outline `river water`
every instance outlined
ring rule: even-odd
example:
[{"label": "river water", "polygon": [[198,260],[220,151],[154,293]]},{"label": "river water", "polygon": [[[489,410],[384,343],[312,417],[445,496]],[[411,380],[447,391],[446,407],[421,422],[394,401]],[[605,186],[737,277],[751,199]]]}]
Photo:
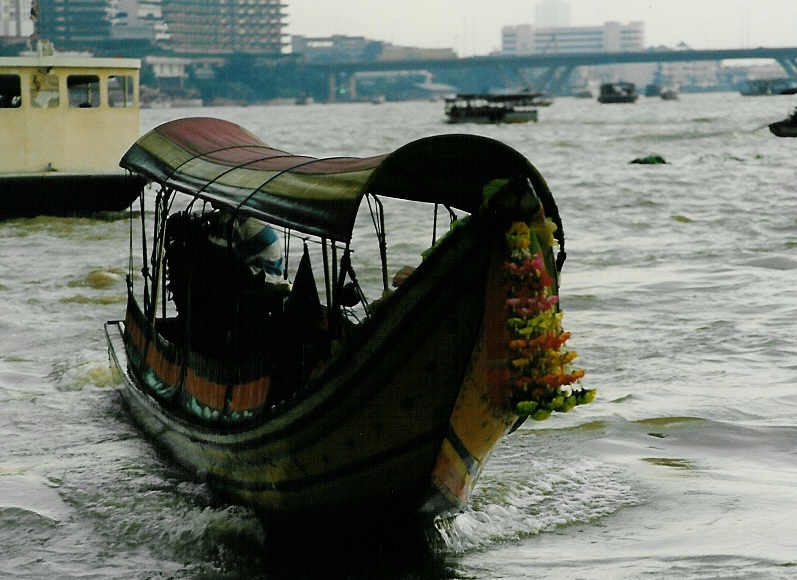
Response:
[{"label": "river water", "polygon": [[[496,448],[467,510],[441,529],[442,541],[431,556],[404,552],[399,563],[358,552],[357,546],[330,563],[314,561],[322,546],[308,543],[276,567],[265,554],[269,540],[259,521],[247,509],[223,504],[155,451],[132,424],[121,403],[108,364],[102,323],[123,316],[129,225],[123,213],[91,219],[37,217],[0,223],[0,578],[275,578],[348,576],[366,578],[794,578],[797,574],[797,199],[795,181],[797,142],[773,137],[762,125],[786,116],[795,97],[748,98],[729,94],[683,95],[676,103],[646,98],[631,106],[562,98],[541,112],[538,124],[506,126],[445,125],[440,102],[143,110],[142,131],[174,118],[191,115],[216,116],[240,123],[277,148],[309,155],[368,155],[390,151],[416,138],[443,132],[474,132],[502,140],[526,155],[548,180],[564,221],[568,254],[562,279],[561,302],[578,365],[586,369],[585,386],[599,390],[595,403],[540,423],[530,421]],[[388,228],[401,260],[413,264],[429,240],[416,235],[414,214],[409,210]],[[665,157],[667,165],[633,165],[628,161],[654,152]]]}]

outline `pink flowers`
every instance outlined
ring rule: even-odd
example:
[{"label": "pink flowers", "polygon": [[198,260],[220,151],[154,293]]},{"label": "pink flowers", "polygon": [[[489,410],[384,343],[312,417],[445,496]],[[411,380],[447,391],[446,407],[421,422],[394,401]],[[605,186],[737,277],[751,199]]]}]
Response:
[{"label": "pink flowers", "polygon": [[550,237],[555,228],[545,227],[538,232],[536,227],[527,229],[523,223],[515,222],[506,236],[510,258],[502,265],[506,275],[508,296],[505,300],[507,315],[506,325],[511,337],[508,346],[511,353],[507,361],[510,382],[513,387],[512,402],[515,413],[541,420],[550,416],[551,411],[565,412],[577,405],[589,402],[594,398],[594,390],[573,389],[569,392],[561,390],[584,377],[584,370],[569,371],[568,366],[577,355],[576,351],[563,350],[564,343],[570,338],[570,333],[561,331],[561,315],[558,309],[559,300],[554,280],[548,272],[543,252],[550,252],[551,239],[539,240],[540,235]]}]

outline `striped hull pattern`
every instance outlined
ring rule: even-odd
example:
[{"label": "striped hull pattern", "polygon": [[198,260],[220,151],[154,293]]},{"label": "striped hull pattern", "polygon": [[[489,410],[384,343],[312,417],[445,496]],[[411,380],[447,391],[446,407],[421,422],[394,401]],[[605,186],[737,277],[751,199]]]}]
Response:
[{"label": "striped hull pattern", "polygon": [[[263,411],[256,420],[238,425],[205,422],[174,410],[168,385],[159,391],[151,387],[153,373],[163,384],[182,376],[183,384],[170,383],[173,390],[185,389],[194,370],[175,355],[151,353],[146,329],[138,328],[144,318],[128,313],[127,321],[106,323],[110,355],[123,376],[122,394],[135,420],[166,452],[225,497],[273,515],[344,510],[348,517],[378,515],[382,518],[418,513],[434,515],[459,509],[466,503],[493,446],[517,418],[508,411],[500,368],[505,368],[504,292],[499,269],[504,260],[500,241],[483,243],[484,236],[462,233],[474,224],[456,229],[419,267],[412,282],[401,287],[354,335],[345,349],[318,378],[291,401]],[[267,400],[268,377],[248,380],[247,402],[256,405]],[[220,389],[212,405],[224,405]],[[234,398],[224,396],[228,407]]]}]

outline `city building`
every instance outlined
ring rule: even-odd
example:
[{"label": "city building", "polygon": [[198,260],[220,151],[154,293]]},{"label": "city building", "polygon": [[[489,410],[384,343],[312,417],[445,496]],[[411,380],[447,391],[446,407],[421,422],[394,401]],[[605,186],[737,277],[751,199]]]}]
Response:
[{"label": "city building", "polygon": [[0,0],[0,37],[26,37],[31,35],[33,31],[33,24],[30,17],[30,11],[31,9],[30,0]]},{"label": "city building", "polygon": [[[722,66],[722,61],[684,61],[682,62],[665,62],[659,64],[655,76],[655,81],[662,86],[671,86],[693,90],[706,90],[717,86],[720,82]],[[674,50],[691,50],[688,45],[681,43]]]},{"label": "city building", "polygon": [[151,42],[164,42],[169,39],[168,24],[163,20],[161,0],[116,0],[116,5],[114,15],[112,19],[112,38],[117,39],[136,39],[147,40]]},{"label": "city building", "polygon": [[644,50],[644,22],[635,21],[628,24],[623,24],[616,22],[607,22],[601,26],[581,27],[543,27],[527,24],[502,27],[502,54],[551,54],[585,52],[616,52]]},{"label": "city building", "polygon": [[428,48],[399,46],[388,43],[382,43],[382,49],[376,60],[386,61],[395,60],[420,60],[443,59],[452,59],[457,58],[456,52],[451,48]]},{"label": "city building", "polygon": [[281,53],[286,44],[284,29],[286,25],[284,8],[288,5],[281,0],[161,0],[163,18],[167,24],[170,37],[165,46],[176,52],[186,54],[228,54],[232,53],[271,54]]},{"label": "city building", "polygon": [[[563,26],[540,26],[528,24],[522,24],[502,27],[502,54],[518,55],[545,54],[559,54],[589,52],[624,52],[645,50],[644,22],[634,21],[627,24],[616,22],[607,22],[600,26],[577,27]],[[623,80],[640,84],[648,83],[655,72],[655,64],[634,64],[612,65],[597,67],[578,67],[571,77],[571,82],[575,85]],[[536,82],[531,78],[530,84]]]},{"label": "city building", "polygon": [[294,34],[291,38],[291,50],[293,54],[299,56],[307,62],[351,62],[375,60],[382,49],[382,43],[359,36],[334,35],[325,37],[308,37]]},{"label": "city building", "polygon": [[427,48],[400,46],[385,42],[373,40],[360,36],[352,36],[336,35],[325,37],[307,37],[295,34],[291,39],[292,53],[309,62],[321,63],[356,62],[383,60],[420,60],[457,58],[454,50],[450,48]]},{"label": "city building", "polygon": [[[282,0],[39,0],[39,36],[51,40],[59,50],[93,49],[103,44],[116,44],[131,40],[152,43],[181,54],[230,54],[235,53],[268,54],[280,53],[285,45],[283,29],[286,25],[284,9],[286,5]],[[0,0],[2,2],[24,0]]]},{"label": "city building", "polygon": [[58,50],[87,49],[99,43],[106,42],[111,39],[111,32],[112,20],[115,14],[115,0],[38,0],[38,21],[39,37],[51,41]]}]

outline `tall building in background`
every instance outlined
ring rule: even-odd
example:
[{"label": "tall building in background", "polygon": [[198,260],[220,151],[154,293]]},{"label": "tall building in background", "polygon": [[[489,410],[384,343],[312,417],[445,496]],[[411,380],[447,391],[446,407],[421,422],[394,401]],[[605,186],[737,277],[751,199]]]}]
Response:
[{"label": "tall building in background", "polygon": [[31,35],[33,31],[33,26],[30,16],[30,0],[0,0],[0,37],[26,37]]},{"label": "tall building in background", "polygon": [[570,7],[569,2],[562,0],[540,0],[535,7],[535,25],[539,27],[566,27],[570,26]]},{"label": "tall building in background", "polygon": [[626,25],[615,22],[608,22],[601,26],[583,27],[540,27],[524,24],[502,27],[502,54],[551,54],[585,52],[619,52],[644,50],[644,22],[632,22]]},{"label": "tall building in background", "polygon": [[162,14],[167,25],[170,37],[166,46],[179,53],[215,54],[244,53],[257,54],[279,54],[287,43],[283,30],[287,25],[284,9],[288,5],[280,0],[162,0]]},{"label": "tall building in background", "polygon": [[114,39],[126,39],[147,40],[153,42],[163,42],[169,40],[168,26],[163,19],[161,0],[116,0],[116,10],[112,22],[112,35]]},{"label": "tall building in background", "polygon": [[39,0],[38,12],[39,16],[39,37],[51,41],[58,50],[68,50],[73,49],[86,50],[97,44],[106,42],[111,39],[111,33],[112,21],[116,12],[116,0]]},{"label": "tall building in background", "polygon": [[[39,37],[52,41],[58,50],[97,50],[101,47],[124,45],[125,41],[136,41],[138,47],[151,43],[172,51],[185,54],[230,54],[235,53],[268,54],[280,53],[287,42],[283,31],[286,26],[284,9],[287,5],[281,0],[39,0]],[[30,0],[0,0],[0,9],[3,2],[27,2],[29,11]]]},{"label": "tall building in background", "polygon": [[[645,50],[644,23],[637,21],[626,24],[615,22],[607,22],[600,26],[576,27],[555,27],[551,26],[545,27],[522,24],[502,27],[502,54],[514,55],[579,53],[584,52],[632,52]],[[644,63],[636,64],[609,65],[598,67],[579,67],[577,71],[578,76],[600,81],[624,80],[642,84],[649,82],[655,69],[655,65]]]}]

